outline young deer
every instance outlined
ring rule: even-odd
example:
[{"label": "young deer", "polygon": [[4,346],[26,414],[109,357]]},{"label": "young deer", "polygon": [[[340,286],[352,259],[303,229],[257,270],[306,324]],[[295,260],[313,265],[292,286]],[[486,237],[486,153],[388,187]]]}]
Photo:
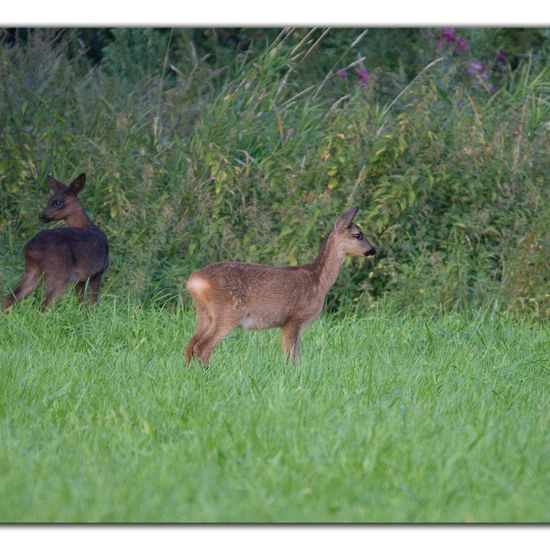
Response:
[{"label": "young deer", "polygon": [[259,330],[281,326],[283,350],[287,359],[299,359],[299,340],[302,329],[316,319],[321,314],[326,294],[336,281],[346,255],[361,256],[373,256],[376,251],[372,244],[364,237],[360,227],[353,222],[358,206],[347,211],[337,219],[326,239],[317,258],[313,262],[296,267],[274,267],[263,265],[233,262],[212,264],[191,274],[186,286],[195,304],[197,319],[197,329],[185,349],[185,361],[187,366],[194,356],[207,367],[212,349],[237,326]]},{"label": "young deer", "polygon": [[55,220],[64,220],[69,227],[57,228],[41,231],[24,245],[25,272],[19,286],[4,300],[4,310],[9,308],[32,292],[40,282],[41,278],[45,279],[46,288],[43,309],[47,308],[48,304],[62,293],[67,284],[76,281],[76,291],[79,302],[84,303],[86,284],[88,282],[88,299],[92,304],[96,303],[102,276],[108,266],[108,241],[103,232],[90,220],[77,196],[84,186],[86,178],[85,174],[81,174],[68,186],[50,176],[46,177],[53,194],[38,218],[45,223]]}]

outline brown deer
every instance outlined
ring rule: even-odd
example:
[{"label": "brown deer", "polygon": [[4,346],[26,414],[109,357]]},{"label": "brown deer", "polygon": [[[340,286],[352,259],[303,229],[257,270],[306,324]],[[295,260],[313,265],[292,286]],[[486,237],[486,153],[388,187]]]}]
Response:
[{"label": "brown deer", "polygon": [[38,219],[46,223],[56,220],[64,220],[69,227],[42,230],[26,243],[23,250],[25,259],[25,272],[19,286],[3,301],[6,310],[35,290],[43,277],[46,286],[43,309],[46,309],[51,301],[59,296],[70,282],[76,282],[76,291],[79,302],[84,304],[86,287],[88,286],[88,301],[94,305],[97,300],[102,276],[108,266],[108,241],[103,232],[90,220],[77,196],[84,186],[86,179],[85,174],[80,174],[70,185],[66,185],[51,176],[47,176],[47,181],[53,194]]},{"label": "brown deer", "polygon": [[197,358],[203,366],[207,366],[212,349],[237,326],[247,329],[261,330],[276,327],[282,327],[282,347],[287,359],[299,359],[300,334],[304,327],[311,323],[321,314],[326,294],[335,282],[346,256],[373,256],[376,251],[372,244],[365,238],[359,226],[352,222],[359,208],[355,207],[347,211],[338,218],[326,239],[317,258],[311,263],[295,267],[281,267],[235,262],[215,263],[192,273],[187,282],[187,288],[195,304],[197,320],[196,332],[187,345],[185,351],[185,361],[188,366],[193,357]]}]

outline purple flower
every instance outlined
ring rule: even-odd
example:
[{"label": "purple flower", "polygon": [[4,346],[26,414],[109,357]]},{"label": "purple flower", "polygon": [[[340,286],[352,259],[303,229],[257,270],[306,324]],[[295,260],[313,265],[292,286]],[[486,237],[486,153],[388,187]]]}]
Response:
[{"label": "purple flower", "polygon": [[456,42],[457,39],[456,36],[454,29],[450,28],[448,29],[444,29],[440,31],[439,35],[448,42]]},{"label": "purple flower", "polygon": [[467,71],[470,75],[470,76],[478,81],[483,81],[487,80],[489,76],[486,66],[482,63],[476,60],[472,60],[468,62]]},{"label": "purple flower", "polygon": [[507,62],[507,55],[504,51],[500,50],[498,50],[496,54],[497,64],[498,68],[503,71],[506,71],[508,67]]},{"label": "purple flower", "polygon": [[461,38],[457,40],[457,44],[456,51],[458,52],[462,50],[464,50],[462,51],[468,50],[469,46],[465,38]]},{"label": "purple flower", "polygon": [[340,78],[345,79],[346,79],[348,75],[346,69],[342,68],[337,71],[337,74]]},{"label": "purple flower", "polygon": [[473,76],[478,76],[484,71],[485,67],[481,62],[475,60],[471,60],[468,64],[467,70],[470,75]]},{"label": "purple flower", "polygon": [[363,87],[368,87],[369,83],[369,75],[368,71],[363,69],[358,69],[357,73],[362,82]]}]

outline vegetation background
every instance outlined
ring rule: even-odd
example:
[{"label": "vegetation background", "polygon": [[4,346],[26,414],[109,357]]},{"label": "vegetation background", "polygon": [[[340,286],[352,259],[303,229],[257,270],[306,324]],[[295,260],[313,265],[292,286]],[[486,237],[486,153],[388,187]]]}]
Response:
[{"label": "vegetation background", "polygon": [[106,231],[111,243],[111,266],[105,279],[105,294],[132,296],[144,303],[169,304],[188,299],[183,290],[189,272],[215,260],[235,260],[293,265],[313,259],[334,218],[345,208],[358,203],[362,208],[358,220],[380,251],[374,263],[344,270],[328,299],[329,310],[363,309],[374,301],[388,298],[402,308],[462,308],[492,302],[502,310],[528,311],[540,317],[550,317],[549,146],[549,29],[479,28],[443,29],[290,29],[270,28],[222,29],[89,28],[85,29],[6,29],[0,33],[0,286],[4,292],[15,285],[22,271],[22,245],[42,227],[36,216],[47,198],[46,173],[68,181],[84,170],[90,181],[81,198],[93,219]]},{"label": "vegetation background", "polygon": [[[44,316],[32,298],[0,317],[0,522],[549,522],[550,446],[549,340],[550,295],[549,90],[549,29],[210,29],[6,29],[0,36],[0,290],[12,289],[23,271],[22,246],[42,227],[37,216],[47,197],[46,173],[68,181],[84,170],[90,178],[81,200],[111,240],[111,261],[100,306],[83,314],[71,292]],[[211,369],[182,368],[182,348],[194,329],[194,317],[184,287],[189,272],[210,262],[230,259],[285,265],[312,260],[336,216],[355,203],[362,207],[357,220],[380,252],[374,260],[350,259],[328,298],[329,311],[304,334],[302,362],[296,367],[283,363],[278,332],[233,333],[214,352]]]}]

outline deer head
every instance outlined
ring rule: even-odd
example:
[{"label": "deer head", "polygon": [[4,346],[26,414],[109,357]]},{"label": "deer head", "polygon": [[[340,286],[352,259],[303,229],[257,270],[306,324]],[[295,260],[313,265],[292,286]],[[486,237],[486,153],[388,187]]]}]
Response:
[{"label": "deer head", "polygon": [[60,220],[66,220],[68,225],[74,225],[69,222],[71,218],[75,218],[83,214],[83,208],[77,196],[84,186],[87,178],[83,172],[68,186],[49,175],[47,177],[48,184],[53,194],[48,200],[48,203],[39,216],[39,219],[45,223]]},{"label": "deer head", "polygon": [[377,250],[364,235],[360,227],[352,221],[360,208],[356,206],[343,213],[336,221],[334,225],[334,231],[336,247],[346,254],[354,256],[374,256]]}]

